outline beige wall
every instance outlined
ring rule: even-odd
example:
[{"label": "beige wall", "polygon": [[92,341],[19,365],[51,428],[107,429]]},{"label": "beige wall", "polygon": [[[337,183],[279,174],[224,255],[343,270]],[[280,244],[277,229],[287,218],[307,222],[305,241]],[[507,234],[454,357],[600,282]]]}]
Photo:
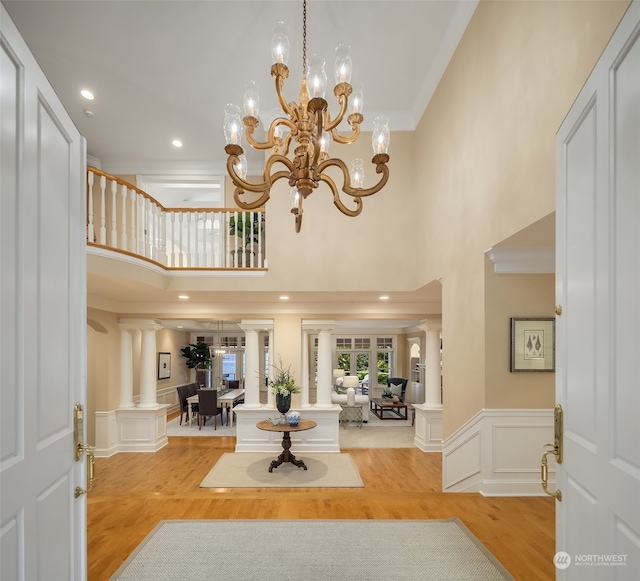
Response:
[{"label": "beige wall", "polygon": [[555,278],[554,274],[495,274],[492,262],[486,257],[485,262],[485,355],[486,367],[484,408],[552,408],[555,403],[555,373],[539,372],[510,372],[510,317],[554,317]]},{"label": "beige wall", "polygon": [[[302,231],[296,235],[289,207],[288,184],[279,182],[273,189],[268,207],[269,225],[267,232],[269,270],[265,278],[193,278],[191,288],[243,291],[294,290],[414,290],[441,277],[445,391],[444,438],[484,407],[552,407],[551,374],[535,378],[504,376],[504,355],[486,349],[490,337],[498,344],[508,339],[508,330],[494,320],[497,297],[512,292],[501,285],[521,287],[522,296],[542,293],[540,307],[546,309],[552,292],[547,282],[496,281],[487,276],[484,251],[555,210],[555,133],[627,6],[629,1],[530,1],[481,1],[458,48],[416,132],[392,134],[389,184],[379,194],[365,199],[363,213],[355,220],[342,215],[334,206],[324,184],[305,201]],[[299,367],[301,342],[300,321],[305,315],[275,316],[276,354]],[[345,160],[363,157],[369,185],[377,178],[371,165],[370,135],[364,134],[356,144],[330,152],[343,155]],[[348,276],[336,276],[335,263],[356,240],[360,260],[350,260]],[[140,269],[107,259],[99,265],[120,275],[141,277]],[[526,303],[514,299],[500,318],[522,314]],[[163,276],[154,274],[153,285],[166,286]],[[109,406],[118,406],[109,382]],[[407,365],[402,355],[397,366]],[[293,369],[299,379],[301,369]]]},{"label": "beige wall", "polygon": [[[629,2],[511,2],[481,1],[415,135],[419,159],[415,166],[419,215],[423,225],[418,246],[422,285],[442,276],[443,353],[445,394],[444,433],[445,438],[487,404],[502,399],[487,391],[485,381],[489,360],[485,358],[485,325],[493,324],[485,315],[485,250],[555,210],[555,134]],[[514,398],[511,403],[518,408],[531,400]]]},{"label": "beige wall", "polygon": [[[120,401],[120,331],[118,314],[89,307],[87,311],[87,432],[90,444],[94,445],[95,423],[95,411],[111,411],[119,407]],[[168,329],[161,329],[156,336],[156,350],[171,353],[171,378],[157,381],[157,390],[189,382],[189,372],[180,353],[180,349],[189,343],[189,333]],[[138,397],[140,390],[140,332],[133,334],[133,395]]]}]

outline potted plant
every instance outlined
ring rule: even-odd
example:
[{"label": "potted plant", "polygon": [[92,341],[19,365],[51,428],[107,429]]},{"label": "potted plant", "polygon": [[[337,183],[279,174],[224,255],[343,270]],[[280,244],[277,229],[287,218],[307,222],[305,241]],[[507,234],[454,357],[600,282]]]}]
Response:
[{"label": "potted plant", "polygon": [[291,394],[299,392],[300,388],[296,384],[290,365],[285,368],[280,357],[277,364],[272,365],[274,371],[273,378],[267,381],[272,393],[276,396],[276,406],[280,413],[285,414],[289,411],[291,404]]},{"label": "potted plant", "polygon": [[181,355],[187,359],[186,366],[190,369],[194,369],[197,371],[204,371],[204,383],[205,387],[211,387],[211,377],[212,357],[209,346],[203,342],[196,342],[198,343],[188,345],[180,350]]}]

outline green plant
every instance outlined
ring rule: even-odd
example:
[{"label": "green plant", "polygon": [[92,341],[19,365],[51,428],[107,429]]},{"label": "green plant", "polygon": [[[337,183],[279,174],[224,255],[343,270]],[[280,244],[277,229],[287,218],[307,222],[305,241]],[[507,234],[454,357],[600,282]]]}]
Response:
[{"label": "green plant", "polygon": [[273,394],[286,396],[292,393],[296,393],[300,391],[300,388],[296,386],[290,364],[286,369],[283,364],[281,358],[278,358],[278,364],[273,364],[272,367],[274,371],[273,379],[268,379],[268,384]]},{"label": "green plant", "polygon": [[237,214],[237,222],[235,214],[229,218],[230,235],[236,235],[243,239],[244,244],[247,245],[253,242],[259,242],[258,237],[262,231],[264,233],[264,223],[265,221],[264,214],[253,213],[253,221],[251,218],[251,212],[246,212]]},{"label": "green plant", "polygon": [[186,364],[189,369],[207,369],[211,367],[211,354],[208,345],[202,341],[195,344],[190,344],[180,350],[181,355],[187,359]]}]

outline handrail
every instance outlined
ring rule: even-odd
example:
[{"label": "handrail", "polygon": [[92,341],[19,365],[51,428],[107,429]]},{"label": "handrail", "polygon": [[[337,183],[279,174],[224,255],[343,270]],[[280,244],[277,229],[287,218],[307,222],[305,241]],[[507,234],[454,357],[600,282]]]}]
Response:
[{"label": "handrail", "polygon": [[98,246],[151,261],[167,269],[208,269],[213,270],[266,269],[265,238],[265,213],[263,207],[250,212],[234,208],[193,208],[165,207],[146,192],[124,180],[89,165],[87,169],[87,243],[91,246]]}]

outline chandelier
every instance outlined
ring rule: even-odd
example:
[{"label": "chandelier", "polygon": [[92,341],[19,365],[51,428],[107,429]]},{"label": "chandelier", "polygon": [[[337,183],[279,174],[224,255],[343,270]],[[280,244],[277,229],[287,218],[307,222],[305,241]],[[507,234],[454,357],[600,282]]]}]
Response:
[{"label": "chandelier", "polygon": [[[323,58],[313,54],[307,63],[306,48],[306,0],[303,1],[303,75],[298,103],[286,101],[283,93],[284,81],[290,76],[287,64],[289,49],[288,32],[282,21],[274,28],[271,51],[274,62],[271,68],[271,76],[275,78],[275,87],[280,107],[286,116],[272,119],[263,143],[256,141],[253,134],[259,126],[259,96],[257,84],[250,81],[244,94],[244,119],[237,105],[227,105],[225,109],[224,130],[226,143],[225,151],[228,155],[227,171],[235,187],[234,200],[241,209],[252,210],[264,205],[269,200],[272,184],[281,179],[287,179],[290,187],[291,211],[295,218],[295,231],[300,231],[302,221],[303,201],[322,181],[332,190],[334,204],[343,214],[353,217],[362,213],[362,198],[377,193],[388,181],[388,149],[390,138],[387,118],[381,117],[375,118],[372,139],[374,154],[372,161],[381,177],[377,185],[364,189],[364,171],[362,159],[354,159],[349,170],[341,159],[329,157],[329,145],[332,140],[340,144],[350,144],[358,139],[362,121],[363,94],[359,83],[350,84],[352,69],[349,45],[339,45],[336,49],[336,61],[334,69],[336,85],[333,91],[341,109],[333,120],[324,97],[327,81]],[[245,126],[248,145],[258,150],[273,150],[264,165],[262,183],[253,183],[246,180],[247,164],[241,141]],[[353,199],[355,205],[353,209],[344,205],[335,182],[324,170],[336,166],[342,173],[342,191]],[[351,130],[348,135],[341,134],[338,129],[346,115]],[[243,201],[242,196],[247,192],[262,194],[253,201]],[[293,159],[288,159],[292,141],[296,144],[293,150]],[[285,169],[274,171],[275,164],[282,164]]]}]

